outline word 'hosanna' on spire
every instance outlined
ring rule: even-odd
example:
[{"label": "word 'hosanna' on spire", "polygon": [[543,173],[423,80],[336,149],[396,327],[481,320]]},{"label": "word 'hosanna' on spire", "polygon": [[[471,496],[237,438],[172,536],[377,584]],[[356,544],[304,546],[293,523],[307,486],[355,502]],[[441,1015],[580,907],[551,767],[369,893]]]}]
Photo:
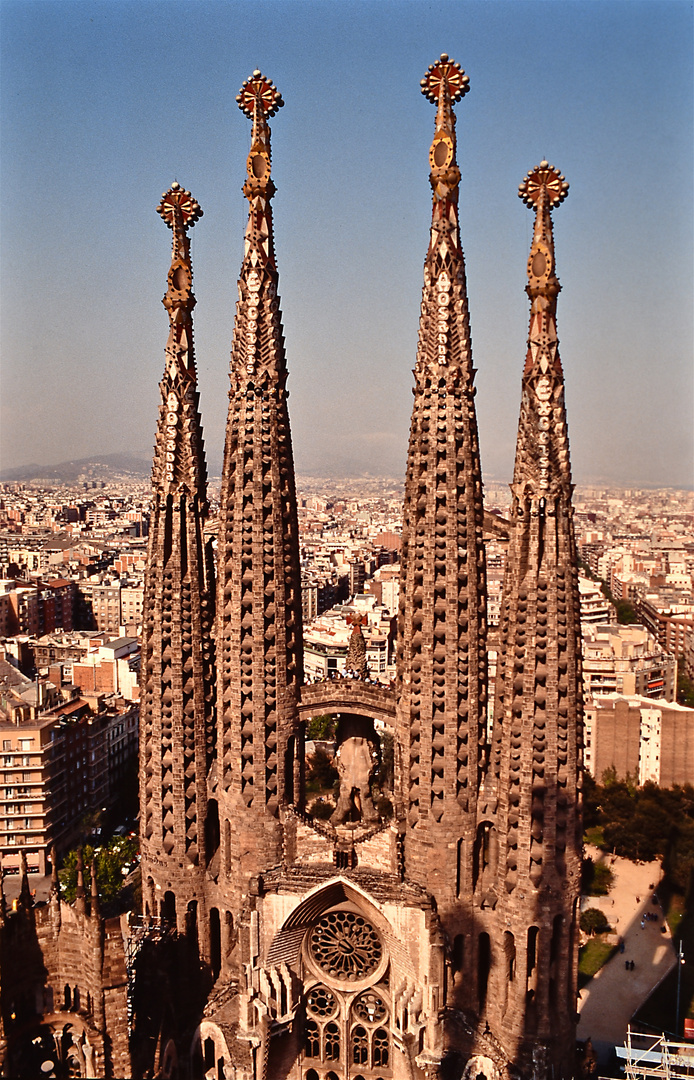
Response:
[{"label": "word 'hosanna' on spire", "polygon": [[[114,1075],[275,1080],[566,1080],[574,1076],[581,832],[582,721],[579,616],[568,438],[556,325],[557,293],[551,213],[569,191],[562,175],[545,161],[526,176],[519,193],[536,215],[526,284],[531,307],[512,493],[508,535],[500,639],[488,642],[484,510],[466,279],[458,216],[460,186],[454,106],[469,92],[469,80],[458,63],[443,53],[422,80],[422,91],[437,110],[428,161],[433,200],[421,303],[404,498],[394,687],[371,681],[360,610],[354,613],[346,672],[313,684],[304,680],[301,569],[285,353],[272,222],[273,184],[269,121],[283,104],[276,86],[256,69],[236,98],[252,127],[243,190],[249,206],[231,346],[229,405],[218,515],[210,514],[193,348],[193,292],[188,231],[203,214],[192,195],[174,182],[158,210],[174,234],[165,305],[169,321],[154,458],[141,665],[140,812],[143,911],[140,918],[107,921],[101,914],[94,866],[90,905],[81,862],[76,905],[69,913],[56,880],[49,907],[33,914],[25,882],[16,914],[0,909],[3,974],[0,1059],[32,1029],[4,1031],[9,996],[35,1001],[60,993],[66,1010],[42,1017],[63,1039],[68,1011],[86,1076],[103,1060]],[[314,718],[333,718],[323,747],[338,775],[327,817],[307,805],[307,725]],[[488,646],[499,647],[493,718],[489,704]],[[390,744],[394,746],[393,780],[379,767]]]}]

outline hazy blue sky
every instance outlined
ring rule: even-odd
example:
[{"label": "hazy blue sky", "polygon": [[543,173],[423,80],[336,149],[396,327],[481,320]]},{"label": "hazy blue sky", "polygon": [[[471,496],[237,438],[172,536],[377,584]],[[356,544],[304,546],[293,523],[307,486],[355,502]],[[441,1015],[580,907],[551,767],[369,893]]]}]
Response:
[{"label": "hazy blue sky", "polygon": [[256,66],[276,82],[287,104],[272,121],[275,231],[290,379],[290,410],[298,471],[323,475],[404,474],[421,285],[430,216],[427,156],[436,112],[420,93],[419,80],[443,50],[460,62],[471,78],[471,92],[457,108],[463,245],[466,257],[483,469],[499,481],[511,478],[528,318],[525,269],[533,217],[516,196],[518,183],[545,156],[562,170],[572,186],[568,200],[554,213],[559,295],[559,325],[575,479],[686,486],[693,481],[692,249],[692,6],[690,2],[363,0],[359,2],[131,0],[0,0],[1,76],[2,437],[0,467],[53,463],[98,452],[151,453],[168,320],[161,302],[170,258],[170,234],[154,209],[173,178],[190,189],[205,211],[192,233],[197,363],[208,461],[219,468],[227,406],[229,350],[247,204],[241,193],[251,125],[234,103],[239,87]]}]

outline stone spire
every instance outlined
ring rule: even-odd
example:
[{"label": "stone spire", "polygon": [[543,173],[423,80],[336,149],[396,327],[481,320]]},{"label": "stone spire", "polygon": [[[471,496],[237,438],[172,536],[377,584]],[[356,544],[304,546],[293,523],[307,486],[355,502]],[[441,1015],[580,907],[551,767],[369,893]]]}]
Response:
[{"label": "stone spire", "polygon": [[163,303],[169,316],[169,333],[165,354],[153,468],[153,499],[144,600],[141,686],[140,790],[141,804],[143,898],[151,913],[156,915],[155,896],[174,895],[181,926],[185,915],[185,904],[195,893],[195,870],[203,872],[206,859],[204,830],[207,795],[207,772],[214,755],[214,693],[212,628],[214,596],[213,571],[204,533],[208,517],[207,483],[193,344],[192,312],[194,304],[188,231],[203,214],[192,195],[174,182],[156,209],[173,233],[172,259]]},{"label": "stone spire", "polygon": [[98,921],[100,916],[100,907],[98,887],[96,858],[95,854],[92,859],[90,870],[90,902],[91,900],[90,912],[91,916],[94,921]]},{"label": "stone spire", "polygon": [[49,898],[49,902],[52,924],[55,930],[59,930],[61,923],[61,901],[60,884],[58,872],[58,861],[55,845],[52,845],[50,852],[51,872],[51,884]]},{"label": "stone spire", "polygon": [[238,94],[239,107],[253,122],[244,193],[250,204],[231,353],[231,384],[221,494],[218,558],[218,738],[222,858],[231,892],[241,888],[249,876],[277,863],[281,849],[279,818],[281,805],[300,797],[296,703],[303,676],[300,573],[294,470],[287,404],[285,349],[277,290],[271,202],[276,189],[271,176],[269,119],[283,103],[275,86],[256,70]]},{"label": "stone spire", "polygon": [[76,878],[76,889],[74,905],[74,910],[81,914],[86,914],[86,894],[84,882],[84,869],[83,852],[82,847],[79,847],[77,853]]},{"label": "stone spire", "polygon": [[459,179],[453,106],[469,90],[469,80],[458,64],[443,54],[422,80],[422,91],[437,107],[435,132],[429,153],[433,206],[430,243],[425,266],[406,479],[401,563],[397,677],[398,815],[404,820],[406,875],[433,892],[444,927],[452,938],[470,931],[469,883],[486,693],[486,597],[482,493],[465,270],[458,225]]},{"label": "stone spire", "polygon": [[581,720],[580,620],[572,503],[572,491],[562,369],[556,327],[556,305],[560,286],[555,271],[551,210],[565,199],[569,186],[556,168],[543,161],[520,184],[519,195],[535,213],[533,239],[527,267],[531,311],[512,492],[511,533],[505,573],[495,713],[489,783],[498,798],[497,822],[499,837],[499,926],[503,924],[507,959],[499,985],[489,995],[491,1021],[509,1056],[530,1068],[532,1055],[544,1054],[555,1075],[571,1075],[575,1029],[577,923],[581,860]]}]

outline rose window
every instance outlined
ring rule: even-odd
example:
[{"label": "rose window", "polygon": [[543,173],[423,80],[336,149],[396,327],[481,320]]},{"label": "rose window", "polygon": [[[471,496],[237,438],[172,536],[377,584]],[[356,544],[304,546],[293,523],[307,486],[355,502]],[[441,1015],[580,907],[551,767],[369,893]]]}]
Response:
[{"label": "rose window", "polygon": [[382,959],[383,950],[379,936],[373,926],[362,916],[350,911],[338,911],[325,914],[313,929],[311,936],[311,952],[318,965],[328,974],[336,979],[350,981],[363,979],[375,971]]},{"label": "rose window", "polygon": [[320,1018],[331,1016],[337,1011],[337,1003],[333,994],[324,986],[317,986],[312,989],[308,995],[307,1000],[307,1009],[311,1014]]},{"label": "rose window", "polygon": [[380,1023],[385,1017],[387,1012],[385,1004],[379,996],[372,992],[368,991],[359,996],[353,1006],[353,1010],[356,1016],[362,1021],[368,1023]]}]

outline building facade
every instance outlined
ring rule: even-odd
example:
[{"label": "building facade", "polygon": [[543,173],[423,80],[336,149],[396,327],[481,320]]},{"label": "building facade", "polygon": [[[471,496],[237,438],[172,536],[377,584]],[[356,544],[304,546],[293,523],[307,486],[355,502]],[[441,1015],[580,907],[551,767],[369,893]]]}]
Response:
[{"label": "building facade", "polygon": [[[429,159],[433,197],[432,225],[425,269],[404,508],[395,691],[355,678],[354,637],[345,664],[350,673],[313,684],[304,679],[301,641],[302,595],[284,351],[273,234],[269,119],[282,104],[276,88],[258,71],[243,85],[238,104],[253,123],[244,192],[250,205],[231,358],[231,385],[218,540],[216,596],[217,716],[212,752],[191,739],[190,775],[207,779],[194,831],[176,775],[182,699],[161,692],[159,676],[148,688],[152,708],[169,710],[173,783],[161,785],[168,762],[146,768],[160,741],[143,728],[142,809],[165,796],[142,845],[145,912],[165,920],[199,952],[214,986],[190,1037],[205,1066],[236,1077],[338,1078],[484,1075],[492,1080],[511,1068],[525,1075],[572,1075],[576,998],[577,912],[581,846],[581,706],[580,621],[563,382],[556,337],[556,280],[551,210],[564,199],[569,185],[545,161],[525,179],[520,193],[536,214],[528,271],[531,314],[506,569],[496,710],[491,746],[487,744],[486,580],[482,492],[465,271],[458,227],[459,179],[453,106],[468,90],[468,78],[446,55],[428,72],[422,88],[437,110]],[[336,715],[340,794],[331,820],[317,822],[305,810],[304,732],[311,715]],[[371,798],[369,781],[378,744],[374,720],[395,734],[394,816],[382,820]],[[170,685],[184,680],[179,649],[169,649]],[[203,704],[192,703],[192,726],[206,724]],[[143,617],[153,623],[151,595]]]},{"label": "building facade", "polygon": [[[487,612],[483,501],[465,265],[459,230],[455,104],[469,91],[469,78],[443,53],[422,80],[422,91],[437,111],[428,164],[434,201],[422,296],[403,514],[394,687],[369,680],[366,641],[355,618],[342,676],[311,683],[304,676],[298,516],[287,400],[287,373],[273,232],[270,120],[283,103],[277,88],[256,69],[236,99],[252,125],[244,188],[249,209],[231,352],[230,387],[215,571],[205,542],[208,506],[193,348],[191,266],[187,231],[202,214],[191,194],[174,183],[158,209],[173,232],[173,255],[164,302],[170,319],[153,470],[153,505],[143,609],[140,757],[143,923],[129,938],[132,1074],[268,1080],[481,1080],[567,1078],[574,1074],[581,823],[582,718],[579,607],[563,376],[558,350],[552,210],[567,196],[567,181],[544,160],[521,184],[520,194],[536,215],[526,285],[531,307],[506,558],[493,727],[488,738]],[[333,715],[339,792],[330,820],[314,818],[306,809],[305,732],[311,717]],[[393,799],[373,799],[383,729],[394,737]],[[102,1011],[97,1034],[109,1029]]]},{"label": "building facade", "polygon": [[614,773],[618,780],[629,779],[639,785],[651,782],[663,787],[690,784],[694,769],[694,710],[675,703],[633,695],[614,694],[593,700],[586,705],[585,724],[585,767],[599,783],[607,770]]},{"label": "building facade", "polygon": [[677,663],[674,656],[667,653],[651,634],[644,627],[637,624],[583,624],[583,669],[584,693],[586,698],[613,693],[642,696],[671,702],[675,700],[677,679]]}]

